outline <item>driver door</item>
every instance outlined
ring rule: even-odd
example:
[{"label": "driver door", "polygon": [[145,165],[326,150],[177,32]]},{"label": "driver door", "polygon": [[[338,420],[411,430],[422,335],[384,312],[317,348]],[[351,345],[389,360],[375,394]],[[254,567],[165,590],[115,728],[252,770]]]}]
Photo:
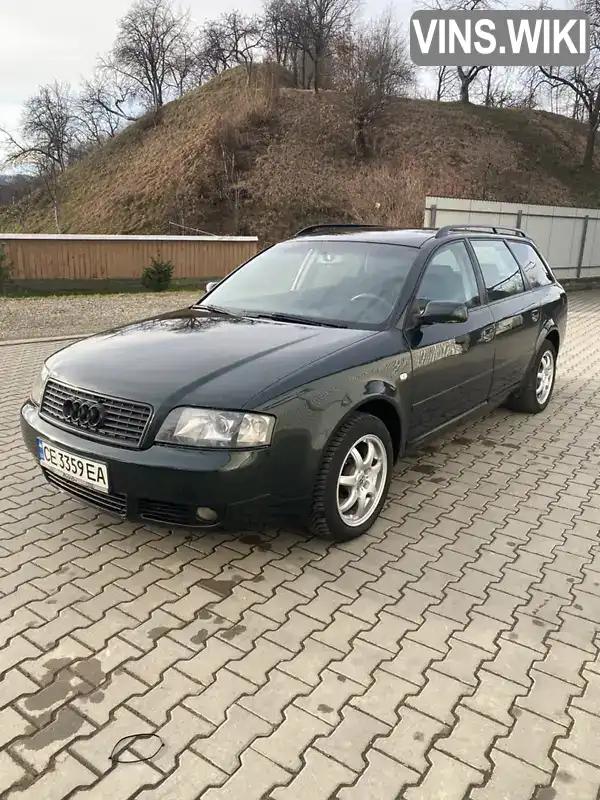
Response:
[{"label": "driver door", "polygon": [[[412,442],[446,425],[487,402],[491,390],[494,361],[494,320],[491,310],[483,302],[483,292],[464,240],[456,240],[435,250],[426,267],[416,293],[413,313],[409,316],[405,333],[411,350],[413,371],[412,376],[412,407],[408,438]],[[444,322],[421,326],[416,318],[429,301],[446,301],[464,304],[468,310],[467,322]]]}]

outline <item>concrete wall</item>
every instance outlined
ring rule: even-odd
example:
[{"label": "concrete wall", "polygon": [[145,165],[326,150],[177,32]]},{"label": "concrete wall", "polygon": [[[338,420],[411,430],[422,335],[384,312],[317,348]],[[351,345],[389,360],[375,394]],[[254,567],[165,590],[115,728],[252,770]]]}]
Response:
[{"label": "concrete wall", "polygon": [[580,208],[494,202],[427,196],[425,202],[424,227],[439,227],[450,224],[475,224],[519,227],[534,240],[551,265],[558,279],[600,279],[600,209]]}]

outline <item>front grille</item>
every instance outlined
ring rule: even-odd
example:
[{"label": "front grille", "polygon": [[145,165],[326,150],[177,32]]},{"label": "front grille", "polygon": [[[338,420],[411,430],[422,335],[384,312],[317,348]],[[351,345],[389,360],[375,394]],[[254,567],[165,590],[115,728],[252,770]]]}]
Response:
[{"label": "front grille", "polygon": [[107,494],[100,492],[71,480],[59,474],[43,469],[46,480],[51,484],[86,503],[110,513],[124,518],[126,515],[127,504],[126,497],[120,494]]},{"label": "front grille", "polygon": [[[55,472],[41,468],[47,482],[73,497],[85,503],[123,519],[127,518],[128,500],[126,495],[113,493],[107,494],[83,485]],[[137,514],[135,513],[136,503],[134,498],[131,509],[134,518],[161,524],[184,526],[201,526],[195,518],[190,507],[184,505],[148,499],[141,499],[137,501]]]},{"label": "front grille", "polygon": [[146,499],[140,499],[138,505],[139,514],[142,519],[152,522],[167,523],[179,525],[190,525],[190,512],[188,507],[183,505]]},{"label": "front grille", "polygon": [[[152,408],[144,404],[105,396],[95,393],[69,387],[50,379],[46,385],[41,407],[41,414],[58,421],[67,426],[78,430],[83,435],[96,439],[132,446],[139,447],[152,413]],[[101,427],[93,430],[64,419],[63,412],[63,405],[66,400],[73,397],[94,403],[101,403],[105,411],[104,421]]]}]

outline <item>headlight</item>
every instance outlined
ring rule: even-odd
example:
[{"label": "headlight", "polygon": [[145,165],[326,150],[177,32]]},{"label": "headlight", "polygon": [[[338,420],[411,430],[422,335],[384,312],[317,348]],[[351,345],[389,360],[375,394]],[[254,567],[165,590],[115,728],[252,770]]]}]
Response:
[{"label": "headlight", "polygon": [[46,382],[50,374],[48,368],[44,365],[35,380],[30,393],[30,400],[36,405],[40,407]]},{"label": "headlight", "polygon": [[274,417],[262,414],[214,410],[195,408],[177,408],[169,413],[156,438],[156,442],[211,448],[244,448],[265,446],[270,444],[275,421]]}]

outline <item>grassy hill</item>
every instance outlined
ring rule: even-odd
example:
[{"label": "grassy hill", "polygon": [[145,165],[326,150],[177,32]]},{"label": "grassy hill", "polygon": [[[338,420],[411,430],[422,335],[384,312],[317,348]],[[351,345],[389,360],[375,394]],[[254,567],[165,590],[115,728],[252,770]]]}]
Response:
[{"label": "grassy hill", "polygon": [[[181,233],[172,223],[217,233],[253,234],[270,243],[307,223],[326,220],[359,221],[404,225],[422,225],[425,194],[550,204],[594,206],[600,201],[600,183],[596,171],[584,173],[579,166],[585,144],[585,127],[571,120],[545,112],[496,109],[420,100],[396,100],[379,132],[375,156],[363,164],[356,161],[352,145],[352,126],[348,97],[334,92],[314,93],[290,88],[285,75],[261,68],[249,83],[243,69],[232,70],[164,108],[159,115],[148,115],[63,176],[61,223],[65,233]],[[41,193],[16,208],[0,210],[0,231],[55,232],[52,207]]]}]

